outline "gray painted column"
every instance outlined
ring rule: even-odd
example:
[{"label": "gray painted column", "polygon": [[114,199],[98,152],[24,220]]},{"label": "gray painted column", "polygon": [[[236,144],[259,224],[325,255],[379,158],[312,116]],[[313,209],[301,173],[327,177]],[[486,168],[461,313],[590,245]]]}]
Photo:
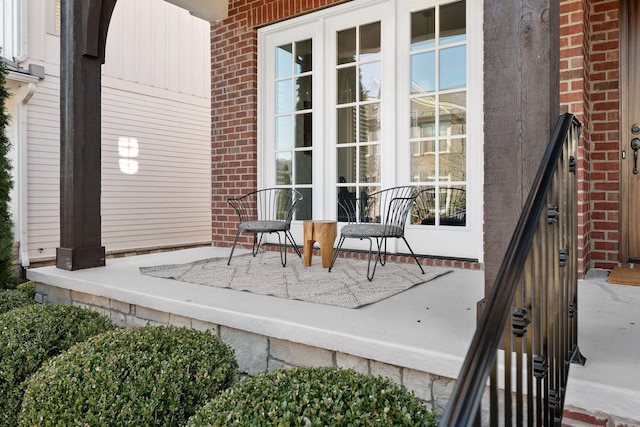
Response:
[{"label": "gray painted column", "polygon": [[117,0],[61,0],[61,62],[60,197],[60,244],[56,256],[56,267],[68,270],[75,270],[105,265],[105,249],[101,244],[101,225],[100,206],[101,184],[101,67],[103,63],[108,25]]},{"label": "gray painted column", "polygon": [[[485,297],[489,294],[539,165],[553,128],[559,115],[559,0],[484,0],[484,108],[485,112],[484,143],[485,168],[484,179],[484,205],[485,227],[484,231]],[[482,300],[479,304],[479,314],[483,305]]]}]

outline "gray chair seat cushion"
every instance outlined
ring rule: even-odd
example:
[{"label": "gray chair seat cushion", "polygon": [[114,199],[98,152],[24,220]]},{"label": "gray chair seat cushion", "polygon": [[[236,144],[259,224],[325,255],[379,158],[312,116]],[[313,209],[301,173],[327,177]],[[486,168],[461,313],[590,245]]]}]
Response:
[{"label": "gray chair seat cushion", "polygon": [[239,229],[244,232],[263,233],[269,232],[284,231],[288,230],[289,226],[287,222],[283,221],[273,220],[260,220],[256,221],[250,221],[244,222],[239,225]]},{"label": "gray chair seat cushion", "polygon": [[403,236],[403,232],[402,228],[398,227],[381,224],[371,223],[362,223],[358,224],[348,224],[343,227],[340,234],[345,237],[352,238],[399,237]]}]

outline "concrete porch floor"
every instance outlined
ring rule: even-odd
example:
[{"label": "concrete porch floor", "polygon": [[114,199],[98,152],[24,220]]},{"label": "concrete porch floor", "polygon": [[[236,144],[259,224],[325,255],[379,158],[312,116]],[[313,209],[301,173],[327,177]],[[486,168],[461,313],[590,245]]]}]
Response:
[{"label": "concrete porch floor", "polygon": [[[28,269],[27,278],[41,283],[130,303],[255,333],[358,356],[451,378],[456,378],[475,329],[476,321],[476,304],[483,296],[483,273],[478,271],[458,270],[377,303],[357,309],[347,309],[180,282],[146,276],[139,273],[138,267],[165,264],[177,264],[205,258],[228,256],[228,248],[206,247],[107,260],[107,266],[72,272],[50,267]],[[606,282],[606,271],[595,270],[579,283],[579,346],[587,361],[585,366],[571,365],[565,409],[612,416],[640,425],[640,287],[613,285]],[[292,256],[288,262],[303,262]],[[318,256],[312,262],[321,262]]]}]

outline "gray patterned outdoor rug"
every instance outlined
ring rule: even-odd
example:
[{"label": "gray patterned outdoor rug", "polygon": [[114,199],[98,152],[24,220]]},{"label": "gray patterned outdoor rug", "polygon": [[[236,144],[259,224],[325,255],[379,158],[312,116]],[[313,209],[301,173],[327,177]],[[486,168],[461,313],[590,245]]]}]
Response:
[{"label": "gray patterned outdoor rug", "polygon": [[366,277],[367,261],[339,258],[331,272],[322,268],[320,258],[315,256],[310,267],[304,267],[301,259],[294,255],[288,254],[286,267],[281,266],[279,252],[259,252],[255,258],[251,254],[235,256],[228,267],[226,258],[210,258],[184,264],[140,267],[141,274],[221,288],[226,288],[273,296],[347,308],[355,308],[374,303],[404,291],[416,285],[427,282],[452,270],[447,268],[431,267],[424,267],[425,274],[421,274],[418,266],[413,263],[402,264],[389,262],[384,266],[378,265],[373,281],[369,282]]}]

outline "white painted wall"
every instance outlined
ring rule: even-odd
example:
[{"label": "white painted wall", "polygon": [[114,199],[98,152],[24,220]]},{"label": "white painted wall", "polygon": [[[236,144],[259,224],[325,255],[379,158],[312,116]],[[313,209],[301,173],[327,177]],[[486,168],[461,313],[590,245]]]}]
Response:
[{"label": "white painted wall", "polygon": [[[102,242],[108,252],[211,242],[210,91],[210,24],[163,0],[118,0],[108,34],[106,62],[103,67],[102,134]],[[27,127],[28,255],[31,262],[55,257],[55,248],[59,246],[59,86],[59,37],[54,15],[54,0],[25,0],[28,7],[28,58],[19,65],[37,64],[44,66],[46,75],[27,105]],[[117,141],[129,141],[129,149],[119,149]],[[125,171],[137,164],[137,173],[124,173],[120,161]],[[138,151],[131,150],[133,140],[137,141]]]}]

